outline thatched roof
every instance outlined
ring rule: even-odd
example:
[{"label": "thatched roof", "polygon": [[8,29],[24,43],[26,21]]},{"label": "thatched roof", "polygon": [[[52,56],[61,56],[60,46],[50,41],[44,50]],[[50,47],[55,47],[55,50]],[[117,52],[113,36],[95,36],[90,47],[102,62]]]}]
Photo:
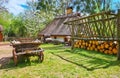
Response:
[{"label": "thatched roof", "polygon": [[53,19],[53,21],[46,26],[39,34],[39,36],[67,36],[71,35],[70,31],[67,25],[66,27],[64,23],[65,22],[73,20],[80,18],[81,17],[77,14],[68,14],[70,15],[65,15],[57,16],[57,17]]}]

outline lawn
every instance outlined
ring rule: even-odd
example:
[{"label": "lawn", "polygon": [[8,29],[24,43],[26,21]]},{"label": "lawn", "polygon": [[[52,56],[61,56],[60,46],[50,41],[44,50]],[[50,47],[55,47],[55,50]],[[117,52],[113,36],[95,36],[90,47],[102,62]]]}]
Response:
[{"label": "lawn", "polygon": [[114,55],[109,55],[103,54],[99,52],[92,51],[88,51],[83,49],[77,49],[71,50],[70,47],[66,47],[62,45],[43,44],[40,46],[45,49],[44,56],[45,54],[45,58],[43,62],[38,64],[37,57],[32,57],[30,58],[30,62],[19,63],[18,66],[14,66],[12,59],[11,62],[2,69],[0,69],[0,78],[120,78],[120,61],[116,61],[117,57]]}]

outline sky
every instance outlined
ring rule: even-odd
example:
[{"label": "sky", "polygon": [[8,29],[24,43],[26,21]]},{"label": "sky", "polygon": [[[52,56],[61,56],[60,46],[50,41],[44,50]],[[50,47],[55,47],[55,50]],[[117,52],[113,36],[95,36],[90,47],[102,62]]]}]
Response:
[{"label": "sky", "polygon": [[[119,8],[116,8],[116,3],[118,3],[118,2],[120,3],[120,0],[112,0],[111,7],[112,9],[115,9],[115,10]],[[120,8],[119,9],[120,9]]]},{"label": "sky", "polygon": [[13,15],[18,15],[19,13],[24,11],[24,10],[29,8],[26,3],[28,1],[32,1],[30,0],[9,0],[9,3],[5,4],[5,7],[9,9],[8,10],[9,12],[15,14]]},{"label": "sky", "polygon": [[[9,9],[8,10],[10,13],[13,13],[14,15],[18,15],[20,12],[24,12],[24,10],[29,8],[26,3],[27,1],[33,1],[33,0],[9,0],[9,3],[4,6]],[[119,0],[112,0],[112,3],[111,3],[112,7],[111,8],[116,10],[117,9],[115,5],[117,1],[119,1]],[[35,1],[35,0],[34,0]]]}]

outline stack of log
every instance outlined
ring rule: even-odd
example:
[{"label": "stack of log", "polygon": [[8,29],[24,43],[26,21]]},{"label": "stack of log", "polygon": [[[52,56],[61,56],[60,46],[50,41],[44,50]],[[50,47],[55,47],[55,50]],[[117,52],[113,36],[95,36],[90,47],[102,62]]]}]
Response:
[{"label": "stack of log", "polygon": [[115,41],[87,41],[83,40],[79,40],[75,42],[74,47],[77,48],[81,48],[89,50],[93,50],[101,52],[107,54],[117,54],[117,42]]}]

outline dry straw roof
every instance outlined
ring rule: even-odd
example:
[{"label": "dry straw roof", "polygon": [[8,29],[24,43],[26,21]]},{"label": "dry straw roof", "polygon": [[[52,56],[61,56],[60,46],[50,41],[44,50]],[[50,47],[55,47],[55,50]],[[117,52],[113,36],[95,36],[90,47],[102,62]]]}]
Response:
[{"label": "dry straw roof", "polygon": [[71,35],[70,31],[68,27],[69,26],[65,26],[64,22],[75,20],[80,18],[80,15],[78,14],[68,14],[70,15],[65,15],[57,16],[57,17],[53,19],[53,21],[46,26],[39,34],[41,36],[66,36]]}]

